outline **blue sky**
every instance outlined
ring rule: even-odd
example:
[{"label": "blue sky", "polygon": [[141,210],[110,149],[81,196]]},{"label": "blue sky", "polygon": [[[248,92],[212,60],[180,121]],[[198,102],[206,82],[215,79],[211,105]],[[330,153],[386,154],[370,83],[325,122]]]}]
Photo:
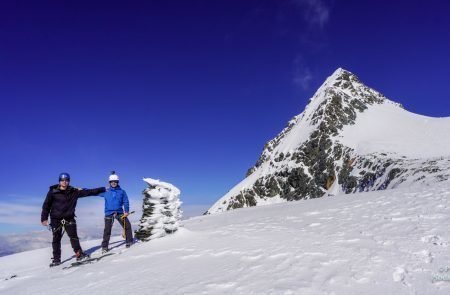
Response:
[{"label": "blue sky", "polygon": [[[339,66],[357,74],[362,81],[413,112],[436,117],[450,116],[450,101],[446,98],[450,74],[450,5],[448,1],[337,1],[307,0],[247,1],[51,1],[3,1],[0,6],[0,134],[2,139],[0,158],[0,204],[14,204],[18,215],[38,223],[40,211],[35,213],[28,206],[39,208],[50,185],[56,183],[58,174],[64,171],[71,173],[73,185],[84,187],[105,186],[109,171],[116,170],[135,207],[140,207],[141,192],[145,187],[141,177],[151,177],[172,183],[181,188],[184,206],[210,205],[244,177],[245,173],[256,161],[265,143],[276,135],[293,116],[302,112],[308,100],[324,80]],[[26,223],[19,225],[4,212],[0,214],[0,232],[22,231],[30,228]],[[99,200],[82,200],[86,206]]]}]

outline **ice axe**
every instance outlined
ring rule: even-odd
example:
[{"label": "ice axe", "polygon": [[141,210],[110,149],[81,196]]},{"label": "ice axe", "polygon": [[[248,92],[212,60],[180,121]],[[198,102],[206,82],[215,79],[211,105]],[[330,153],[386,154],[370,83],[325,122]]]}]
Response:
[{"label": "ice axe", "polygon": [[[125,240],[126,238],[126,225],[125,218],[127,218],[122,215],[120,218],[122,220],[123,224],[123,229],[122,236]],[[136,212],[134,211],[132,211],[128,213],[128,216]]]}]

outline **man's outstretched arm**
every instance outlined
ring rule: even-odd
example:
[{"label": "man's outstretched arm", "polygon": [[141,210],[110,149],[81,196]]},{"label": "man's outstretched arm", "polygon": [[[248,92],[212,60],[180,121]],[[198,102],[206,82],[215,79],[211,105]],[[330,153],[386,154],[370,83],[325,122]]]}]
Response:
[{"label": "man's outstretched arm", "polygon": [[79,198],[91,196],[97,196],[106,191],[106,188],[104,187],[99,187],[101,188],[89,189],[84,189],[78,190],[78,196]]}]

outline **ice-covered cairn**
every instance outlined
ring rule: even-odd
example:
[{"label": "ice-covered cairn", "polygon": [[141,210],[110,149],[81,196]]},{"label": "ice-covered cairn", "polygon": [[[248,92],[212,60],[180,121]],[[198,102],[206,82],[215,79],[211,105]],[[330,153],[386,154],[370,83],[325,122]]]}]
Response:
[{"label": "ice-covered cairn", "polygon": [[177,231],[182,214],[180,207],[182,203],[179,199],[180,190],[171,184],[150,178],[144,178],[143,180],[150,186],[143,191],[143,214],[140,220],[139,228],[135,233],[135,237],[143,241],[147,241],[164,236]]}]

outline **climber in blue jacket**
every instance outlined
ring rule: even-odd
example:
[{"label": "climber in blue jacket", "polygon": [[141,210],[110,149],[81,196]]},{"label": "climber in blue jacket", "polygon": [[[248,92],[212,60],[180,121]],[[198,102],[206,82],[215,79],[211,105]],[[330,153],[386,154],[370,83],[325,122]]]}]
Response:
[{"label": "climber in blue jacket", "polygon": [[115,218],[119,222],[124,229],[125,233],[126,241],[126,247],[129,248],[132,244],[133,240],[132,231],[131,225],[127,217],[129,213],[129,202],[128,197],[125,190],[122,189],[119,184],[119,177],[113,170],[109,177],[109,181],[110,187],[104,192],[99,195],[105,199],[105,225],[102,244],[102,252],[105,253],[109,251],[108,247],[111,234],[111,230]]}]

